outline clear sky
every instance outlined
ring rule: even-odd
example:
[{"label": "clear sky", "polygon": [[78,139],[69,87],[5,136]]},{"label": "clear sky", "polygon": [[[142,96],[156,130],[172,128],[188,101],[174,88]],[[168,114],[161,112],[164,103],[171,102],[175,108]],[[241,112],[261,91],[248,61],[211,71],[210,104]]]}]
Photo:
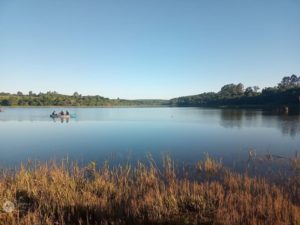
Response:
[{"label": "clear sky", "polygon": [[242,82],[246,86],[257,85],[261,87],[276,85],[283,76],[294,74],[300,75],[300,0],[140,0],[50,0],[46,1],[42,0],[0,0],[0,92],[15,92],[19,90],[26,93],[30,90],[36,92],[57,91],[61,93],[70,94],[76,91],[82,94],[97,94],[111,98],[159,98],[166,99],[179,96],[195,94],[207,91],[218,91],[224,84]]}]

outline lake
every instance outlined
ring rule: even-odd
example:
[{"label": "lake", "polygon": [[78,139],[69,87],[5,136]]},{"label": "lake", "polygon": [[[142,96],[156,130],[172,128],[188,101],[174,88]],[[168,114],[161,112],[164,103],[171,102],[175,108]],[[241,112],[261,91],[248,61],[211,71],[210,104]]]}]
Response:
[{"label": "lake", "polygon": [[[300,116],[271,113],[259,110],[191,108],[64,108],[5,108],[5,112],[0,112],[0,167],[13,167],[29,159],[41,161],[54,159],[58,160],[67,157],[80,163],[85,163],[91,161],[102,162],[106,159],[116,163],[140,160],[144,160],[149,152],[158,162],[164,153],[169,153],[175,161],[189,163],[193,163],[199,160],[207,153],[212,156],[223,159],[225,164],[230,165],[235,161],[248,159],[248,149],[255,149],[258,154],[270,153],[285,156],[292,156],[300,146]],[[53,110],[58,111],[68,109],[70,113],[75,113],[76,117],[69,120],[54,120],[49,117]]]}]

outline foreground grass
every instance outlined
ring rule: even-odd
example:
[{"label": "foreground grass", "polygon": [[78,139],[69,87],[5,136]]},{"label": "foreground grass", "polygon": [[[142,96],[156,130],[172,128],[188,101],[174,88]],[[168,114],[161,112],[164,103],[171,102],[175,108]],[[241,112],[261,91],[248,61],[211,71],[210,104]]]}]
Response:
[{"label": "foreground grass", "polygon": [[81,169],[76,165],[70,165],[53,163],[22,167],[16,172],[3,171],[0,178],[0,208],[7,199],[15,204],[15,211],[8,213],[0,210],[0,224],[26,224],[30,225],[45,224],[226,224],[230,225],[241,224],[300,224],[300,177],[297,171],[283,182],[279,183],[270,181],[265,178],[250,177],[246,174],[237,174],[227,169],[209,157],[205,160],[190,168],[178,172],[170,158],[165,157],[163,169],[158,169],[154,161],[150,159],[147,165],[139,163],[134,168],[127,165],[111,169],[106,163],[101,170],[96,170],[94,162]]}]

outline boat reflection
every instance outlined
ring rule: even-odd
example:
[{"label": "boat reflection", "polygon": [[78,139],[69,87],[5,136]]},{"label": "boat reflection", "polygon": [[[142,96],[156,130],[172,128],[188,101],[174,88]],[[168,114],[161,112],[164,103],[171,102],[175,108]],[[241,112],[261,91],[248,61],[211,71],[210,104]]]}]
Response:
[{"label": "boat reflection", "polygon": [[58,122],[65,123],[63,122],[69,123],[70,118],[58,117],[56,118],[52,118],[53,122]]}]

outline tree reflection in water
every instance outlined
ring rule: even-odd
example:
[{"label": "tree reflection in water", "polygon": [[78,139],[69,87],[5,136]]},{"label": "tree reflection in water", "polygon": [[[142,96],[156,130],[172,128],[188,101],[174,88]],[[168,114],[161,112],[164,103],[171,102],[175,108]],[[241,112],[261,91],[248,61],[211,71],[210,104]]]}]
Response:
[{"label": "tree reflection in water", "polygon": [[225,128],[236,128],[251,127],[255,127],[260,124],[266,127],[276,127],[281,131],[283,135],[288,135],[294,137],[300,133],[300,115],[299,110],[290,110],[286,112],[278,110],[263,110],[241,109],[223,109],[220,113],[220,125]]}]

